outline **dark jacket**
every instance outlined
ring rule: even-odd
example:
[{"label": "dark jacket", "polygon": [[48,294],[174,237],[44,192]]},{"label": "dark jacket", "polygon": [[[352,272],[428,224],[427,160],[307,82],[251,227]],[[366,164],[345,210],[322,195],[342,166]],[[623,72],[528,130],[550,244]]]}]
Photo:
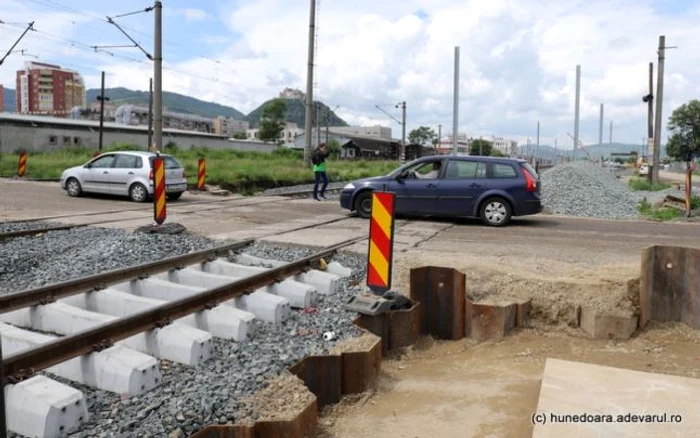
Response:
[{"label": "dark jacket", "polygon": [[319,149],[315,150],[312,156],[312,164],[317,165],[323,163],[328,156],[329,152],[322,153]]}]

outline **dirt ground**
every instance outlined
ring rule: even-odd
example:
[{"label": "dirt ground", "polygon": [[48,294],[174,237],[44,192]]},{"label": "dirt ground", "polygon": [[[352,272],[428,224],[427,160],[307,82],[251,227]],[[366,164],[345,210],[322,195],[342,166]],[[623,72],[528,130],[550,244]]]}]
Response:
[{"label": "dirt ground", "polygon": [[536,409],[545,361],[549,357],[645,371],[700,378],[700,333],[682,324],[652,324],[628,341],[593,340],[576,327],[576,306],[583,306],[622,311],[636,311],[638,304],[640,263],[627,263],[586,266],[543,258],[522,259],[420,251],[399,254],[395,260],[394,281],[395,289],[409,294],[410,268],[426,266],[452,267],[466,273],[466,291],[469,298],[480,302],[503,303],[532,298],[531,327],[512,334],[500,341],[478,342],[466,339],[454,342],[423,339],[415,346],[383,361],[381,374],[375,391],[348,398],[339,404],[326,409],[320,420],[317,438],[385,437],[389,438],[440,437],[532,437],[531,415]]},{"label": "dirt ground", "polygon": [[375,391],[350,398],[326,410],[320,420],[316,438],[357,438],[366,437],[413,438],[488,437],[523,438],[532,436],[531,414],[536,410],[541,379],[546,358],[556,358],[651,372],[655,372],[696,378],[700,376],[700,334],[680,324],[653,325],[628,341],[589,340],[579,334],[533,329],[525,329],[498,342],[450,341],[433,341],[429,338],[410,348],[401,357],[383,361],[381,374]]}]

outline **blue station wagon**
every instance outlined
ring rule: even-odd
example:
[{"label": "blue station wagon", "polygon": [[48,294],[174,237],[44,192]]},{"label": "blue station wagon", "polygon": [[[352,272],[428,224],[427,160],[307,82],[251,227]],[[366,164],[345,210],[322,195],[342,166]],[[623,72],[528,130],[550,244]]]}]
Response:
[{"label": "blue station wagon", "polygon": [[405,164],[385,176],[362,179],[347,184],[340,193],[340,204],[342,208],[356,212],[360,217],[367,218],[371,215],[372,191],[389,191],[396,194],[396,214],[409,216],[464,217],[478,217],[488,226],[503,226],[509,223],[512,217],[539,214],[542,210],[539,176],[528,162],[518,159],[475,156],[431,156],[421,158]]}]

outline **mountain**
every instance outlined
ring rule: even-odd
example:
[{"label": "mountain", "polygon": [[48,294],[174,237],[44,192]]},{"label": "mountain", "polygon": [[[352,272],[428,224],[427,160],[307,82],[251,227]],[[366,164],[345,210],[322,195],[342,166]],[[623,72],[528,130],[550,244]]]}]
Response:
[{"label": "mountain", "polygon": [[[598,159],[602,156],[606,158],[610,157],[610,153],[628,153],[635,151],[638,153],[645,153],[645,148],[640,144],[635,144],[615,143],[609,144],[603,144],[601,147],[596,144],[583,146],[593,159]],[[544,157],[553,157],[555,154],[555,147],[548,145],[540,145],[540,155]],[[559,155],[563,155],[567,157],[573,157],[573,151],[568,144],[566,149],[562,151],[561,146],[557,151]],[[666,146],[662,143],[660,157],[666,157]],[[579,158],[587,156],[586,153],[579,148],[577,154]],[[521,144],[519,149],[525,153],[528,151],[528,146]],[[531,143],[529,150],[535,154],[536,146]]]},{"label": "mountain", "polygon": [[13,89],[4,88],[4,107],[5,111],[10,112],[15,111],[16,107],[16,91]]},{"label": "mountain", "polygon": [[[244,120],[245,115],[236,109],[211,102],[203,101],[195,98],[172,92],[163,91],[163,105],[170,111],[198,115],[212,118],[218,116],[227,116],[237,120]],[[136,91],[120,87],[116,88],[105,88],[105,95],[110,98],[110,102],[116,104],[135,104],[148,106],[149,100],[149,95],[148,91]],[[86,94],[88,102],[95,102],[100,94],[100,89],[88,89]]]},{"label": "mountain", "polygon": [[[300,127],[305,127],[305,112],[306,108],[305,103],[297,99],[284,99],[286,103],[286,122],[295,123]],[[329,114],[328,123],[329,126],[349,126],[346,122],[340,118],[327,106],[321,102],[314,102],[314,110],[319,109],[321,125],[325,126],[326,122],[326,114]],[[245,120],[247,120],[251,129],[257,128],[260,122],[263,107],[275,99],[270,99],[261,105],[246,116]]]}]

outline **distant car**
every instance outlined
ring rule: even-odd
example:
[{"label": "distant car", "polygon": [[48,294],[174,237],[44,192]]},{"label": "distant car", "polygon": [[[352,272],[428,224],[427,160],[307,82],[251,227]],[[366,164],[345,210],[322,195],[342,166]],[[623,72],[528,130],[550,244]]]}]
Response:
[{"label": "distant car", "polygon": [[360,217],[367,218],[371,215],[372,191],[389,191],[396,193],[396,214],[407,215],[450,217],[477,217],[490,226],[503,226],[509,223],[512,217],[539,214],[542,210],[539,176],[528,162],[518,159],[472,156],[432,156],[417,159],[398,168],[387,175],[354,181],[346,185],[341,192],[340,203],[342,208],[356,212]]},{"label": "distant car", "polygon": [[[144,202],[153,196],[153,159],[157,154],[149,152],[127,151],[100,154],[83,165],[70,168],[64,171],[60,179],[61,186],[71,196],[76,197],[84,193],[97,193],[127,196],[134,202]],[[172,156],[165,154],[160,154],[164,159],[166,191],[166,199],[177,200],[187,189],[187,182],[183,166]]]},{"label": "distant car", "polygon": [[645,176],[649,175],[649,168],[648,164],[642,164],[639,169],[639,175],[641,176]]}]

